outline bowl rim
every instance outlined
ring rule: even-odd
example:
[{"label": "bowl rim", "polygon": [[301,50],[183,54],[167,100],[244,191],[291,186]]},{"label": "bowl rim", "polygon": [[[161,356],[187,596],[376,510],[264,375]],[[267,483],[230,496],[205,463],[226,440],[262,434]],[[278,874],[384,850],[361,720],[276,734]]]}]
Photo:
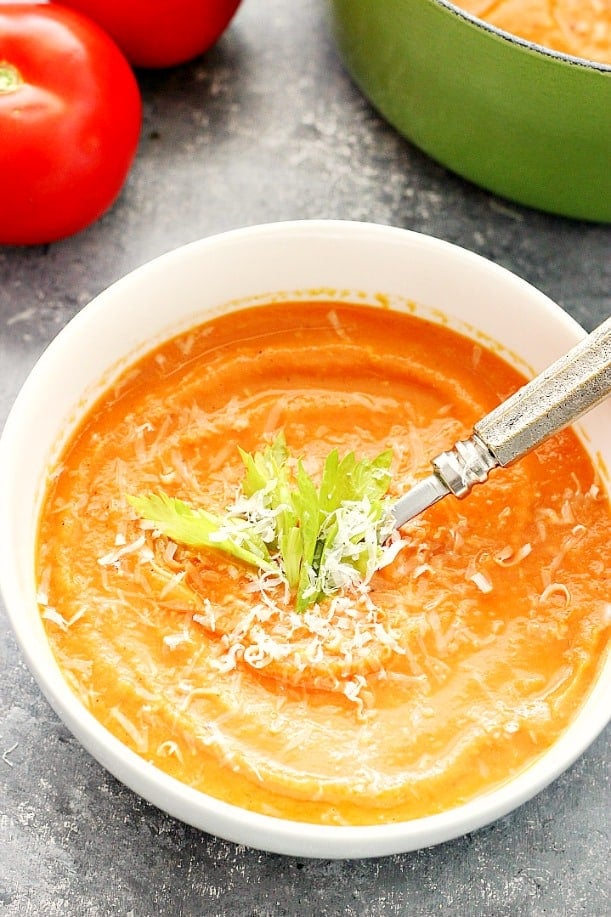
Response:
[{"label": "bowl rim", "polygon": [[504,41],[545,57],[574,66],[578,66],[586,70],[592,70],[604,73],[611,73],[611,64],[559,51],[507,31],[467,11],[449,0],[429,0],[434,4],[458,16],[483,31],[491,34]]},{"label": "bowl rim", "polygon": [[[462,805],[431,816],[391,824],[359,826],[332,826],[293,821],[246,810],[191,788],[148,763],[111,734],[88,711],[66,683],[47,643],[32,643],[21,613],[25,595],[9,562],[0,566],[0,586],[9,620],[25,660],[49,703],[87,751],[120,781],[159,808],[186,823],[225,839],[270,852],[296,856],[346,859],[371,857],[410,851],[447,841],[487,825],[523,804],[564,772],[589,746],[606,726],[611,714],[599,699],[606,697],[611,686],[611,658],[601,669],[598,680],[574,720],[544,754],[512,779]],[[104,309],[116,289],[154,277],[157,271],[197,255],[201,249],[259,238],[270,240],[287,235],[295,239],[336,237],[338,233],[353,238],[387,238],[450,253],[450,257],[461,258],[526,291],[576,342],[585,334],[579,324],[539,290],[495,262],[455,244],[412,230],[365,222],[334,220],[298,220],[261,224],[222,232],[183,245],[140,265],[98,294],[64,326],[32,368],[10,412],[0,439],[0,556],[11,557],[9,507],[12,450],[18,443],[22,428],[21,414],[29,410],[33,400],[44,391],[45,374],[53,373],[57,354],[61,354],[63,344],[87,325],[88,317]]]}]

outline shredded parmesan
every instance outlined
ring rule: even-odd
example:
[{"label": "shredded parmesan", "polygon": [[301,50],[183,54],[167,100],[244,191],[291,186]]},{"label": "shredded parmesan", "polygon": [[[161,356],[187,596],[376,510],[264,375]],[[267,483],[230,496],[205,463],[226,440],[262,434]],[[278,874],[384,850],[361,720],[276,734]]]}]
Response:
[{"label": "shredded parmesan", "polygon": [[166,740],[159,745],[156,751],[157,756],[167,756],[165,757],[173,756],[177,758],[182,764],[183,760],[183,755],[178,743],[172,740]]},{"label": "shredded parmesan", "polygon": [[172,651],[182,644],[190,642],[191,638],[187,632],[183,631],[177,633],[165,635],[163,638],[163,643]]},{"label": "shredded parmesan", "polygon": [[328,311],[327,315],[329,322],[338,336],[343,340],[348,340],[350,339],[340,319],[336,310],[333,309]]},{"label": "shredded parmesan", "polygon": [[68,623],[62,615],[52,606],[47,606],[40,616],[44,619],[52,622],[58,626],[63,630],[67,630],[68,626]]},{"label": "shredded parmesan", "polygon": [[[222,634],[220,642],[221,653],[209,663],[217,672],[228,672],[237,668],[240,663],[255,669],[268,669],[274,673],[277,667],[297,683],[303,679],[333,691],[345,691],[346,686],[364,666],[364,671],[383,671],[385,659],[391,654],[404,655],[405,651],[400,638],[383,620],[367,592],[363,591],[355,597],[339,594],[323,605],[315,604],[302,614],[274,602],[271,596],[251,608],[246,607],[243,614],[235,619],[233,626]],[[195,614],[191,620],[207,628],[219,628],[219,615],[208,602],[207,614]]]},{"label": "shredded parmesan", "polygon": [[569,589],[564,584],[555,582],[549,584],[543,591],[539,597],[539,602],[542,603],[546,602],[549,598],[555,595],[561,595],[565,600],[565,605],[569,605],[571,601],[571,595]]},{"label": "shredded parmesan", "polygon": [[494,560],[499,566],[506,567],[510,567],[518,564],[532,553],[532,547],[530,543],[524,543],[515,553],[509,545],[492,556]]},{"label": "shredded parmesan", "polygon": [[435,575],[435,569],[428,563],[419,564],[413,571],[412,578],[415,580],[421,577],[423,574],[428,573]]},{"label": "shredded parmesan", "polygon": [[148,734],[148,730],[145,728],[140,731],[133,722],[121,712],[119,708],[115,706],[109,709],[109,714],[117,721],[132,740],[138,752],[142,754],[147,752],[149,747]]},{"label": "shredded parmesan", "polygon": [[59,613],[55,607],[44,604],[41,616],[44,619],[52,622],[58,626],[65,632],[84,616],[87,610],[87,605],[80,606],[75,613],[68,619]]},{"label": "shredded parmesan", "polygon": [[178,584],[182,582],[186,574],[186,570],[181,570],[173,575],[159,593],[159,599],[163,600]]},{"label": "shredded parmesan", "polygon": [[145,547],[146,542],[144,533],[132,542],[119,547],[103,556],[98,559],[98,563],[102,566],[109,566],[116,565],[122,557],[128,554],[139,551]]},{"label": "shredded parmesan", "polygon": [[481,572],[476,572],[468,578],[474,583],[481,592],[485,594],[489,593],[493,590],[493,586],[490,580]]}]

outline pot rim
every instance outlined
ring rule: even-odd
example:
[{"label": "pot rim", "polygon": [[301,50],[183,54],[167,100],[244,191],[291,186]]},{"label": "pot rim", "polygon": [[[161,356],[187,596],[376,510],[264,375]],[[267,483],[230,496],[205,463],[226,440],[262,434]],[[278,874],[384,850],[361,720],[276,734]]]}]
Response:
[{"label": "pot rim", "polygon": [[588,70],[598,71],[604,73],[611,73],[611,64],[607,64],[601,61],[597,61],[558,51],[508,32],[468,12],[449,0],[429,0],[434,4],[466,21],[482,31],[487,32],[508,43],[569,65],[578,66]]}]

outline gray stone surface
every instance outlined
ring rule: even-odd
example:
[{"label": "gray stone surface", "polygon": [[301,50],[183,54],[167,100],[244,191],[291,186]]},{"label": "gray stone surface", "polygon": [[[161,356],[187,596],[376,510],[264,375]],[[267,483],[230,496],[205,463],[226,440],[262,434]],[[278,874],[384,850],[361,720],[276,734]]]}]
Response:
[{"label": "gray stone surface", "polygon": [[[81,235],[47,247],[0,249],[0,425],[5,418],[22,382],[47,343],[91,297],[133,267],[184,242],[230,228],[278,219],[327,217],[375,221],[412,228],[458,243],[499,262],[542,289],[590,330],[610,312],[610,229],[544,215],[501,200],[448,173],[400,137],[374,113],[345,75],[330,38],[323,1],[245,0],[231,28],[213,50],[193,64],[165,72],[139,74],[145,102],[145,123],[138,157],[121,198],[111,212]],[[578,915],[602,917],[611,913],[608,878],[610,738],[608,730],[572,768],[545,791],[510,816],[474,834],[432,849],[379,859],[355,861],[300,860],[255,852],[198,832],[157,811],[114,780],[78,744],[49,708],[25,666],[0,606],[0,912],[8,917],[106,915],[305,915],[493,915],[547,917]]]}]

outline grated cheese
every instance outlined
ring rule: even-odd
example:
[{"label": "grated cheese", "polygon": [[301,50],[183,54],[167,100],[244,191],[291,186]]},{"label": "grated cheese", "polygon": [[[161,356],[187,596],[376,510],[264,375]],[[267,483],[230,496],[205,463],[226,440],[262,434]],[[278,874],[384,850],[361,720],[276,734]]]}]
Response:
[{"label": "grated cheese", "polygon": [[166,584],[159,593],[159,599],[163,600],[177,585],[183,581],[186,575],[186,570],[180,570],[170,577]]},{"label": "grated cheese", "polygon": [[571,601],[571,595],[569,590],[564,584],[555,582],[545,587],[545,588],[539,597],[539,602],[542,603],[546,602],[551,596],[559,594],[564,597],[566,606],[570,605]]},{"label": "grated cheese", "polygon": [[163,637],[163,642],[169,649],[173,650],[182,644],[191,642],[191,639],[189,635],[185,630],[174,634],[168,634]]},{"label": "grated cheese", "polygon": [[[391,654],[403,655],[405,651],[399,635],[383,622],[379,611],[365,592],[353,597],[338,595],[324,605],[316,604],[301,615],[273,601],[271,596],[238,616],[231,629],[223,632],[220,643],[223,651],[209,663],[217,672],[230,672],[241,663],[255,669],[267,669],[274,675],[279,664],[285,677],[288,671],[296,684],[304,679],[328,690],[343,691],[359,671],[382,671],[385,659]],[[208,629],[220,627],[221,609],[215,609],[208,603],[207,616],[193,615],[192,620]]]},{"label": "grated cheese", "polygon": [[487,594],[493,590],[493,586],[490,580],[481,572],[476,572],[468,578],[473,582],[482,593]]},{"label": "grated cheese", "polygon": [[103,556],[98,559],[98,563],[102,566],[116,566],[121,558],[128,554],[139,551],[146,546],[146,541],[144,533],[132,542],[121,546]]},{"label": "grated cheese", "polygon": [[63,630],[67,630],[68,626],[68,623],[64,617],[57,611],[55,607],[47,606],[40,616],[44,619],[53,622]]},{"label": "grated cheese", "polygon": [[524,559],[532,553],[532,545],[529,543],[524,543],[515,553],[511,547],[507,546],[493,556],[493,560],[500,566],[509,567],[519,564]]},{"label": "grated cheese", "polygon": [[158,756],[174,756],[182,763],[184,760],[182,752],[177,742],[172,740],[166,740],[157,747],[156,754]]},{"label": "grated cheese", "polygon": [[435,569],[428,563],[419,564],[412,572],[412,579],[416,580],[416,579],[420,578],[423,574],[428,573],[435,575],[436,573]]},{"label": "grated cheese", "polygon": [[46,601],[43,605],[44,610],[41,613],[41,617],[54,623],[66,632],[71,627],[79,620],[83,617],[87,610],[87,605],[80,606],[75,613],[68,619],[60,614],[55,607],[47,605]]},{"label": "grated cheese", "polygon": [[336,310],[332,309],[328,311],[327,316],[330,324],[340,339],[349,341],[350,338],[340,319]]},{"label": "grated cheese", "polygon": [[121,726],[133,741],[137,751],[142,754],[147,752],[149,747],[148,734],[148,730],[145,726],[143,729],[138,729],[134,723],[115,706],[109,709],[109,713]]}]

